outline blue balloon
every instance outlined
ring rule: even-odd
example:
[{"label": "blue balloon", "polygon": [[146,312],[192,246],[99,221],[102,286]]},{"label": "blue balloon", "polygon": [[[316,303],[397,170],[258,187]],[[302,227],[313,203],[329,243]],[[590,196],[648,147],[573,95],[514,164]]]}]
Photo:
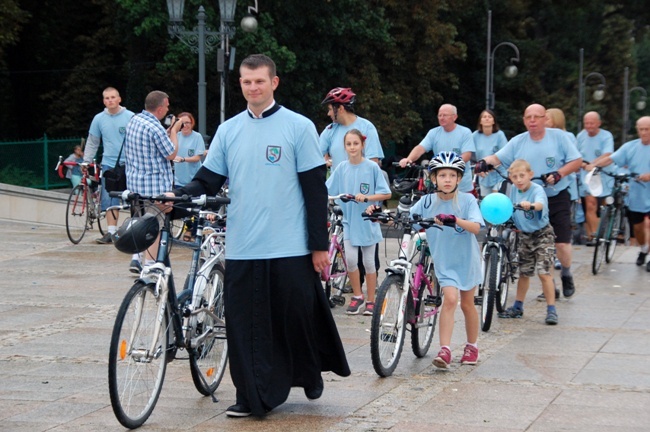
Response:
[{"label": "blue balloon", "polygon": [[481,213],[486,221],[492,224],[501,224],[507,221],[511,216],[513,212],[513,203],[507,196],[501,193],[492,193],[483,198],[480,204]]}]

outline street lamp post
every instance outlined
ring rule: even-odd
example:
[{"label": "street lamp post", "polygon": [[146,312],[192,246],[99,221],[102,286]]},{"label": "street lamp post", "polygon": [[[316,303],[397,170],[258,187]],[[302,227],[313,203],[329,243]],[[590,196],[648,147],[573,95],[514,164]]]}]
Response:
[{"label": "street lamp post", "polygon": [[636,104],[636,109],[640,111],[645,109],[646,106],[647,92],[644,88],[638,86],[628,90],[629,82],[629,67],[625,67],[624,74],[624,82],[623,105],[623,119],[622,142],[623,145],[627,140],[627,133],[630,127],[629,120],[629,112],[630,96],[635,90],[643,94],[640,99]]},{"label": "street lamp post", "polygon": [[580,79],[579,86],[578,109],[578,117],[577,121],[578,127],[577,133],[581,132],[582,128],[582,119],[586,105],[585,98],[585,86],[590,77],[598,77],[601,82],[593,94],[593,99],[600,102],[605,96],[604,90],[606,86],[606,79],[600,72],[591,72],[583,78],[584,60],[584,49],[580,48],[579,79]]},{"label": "street lamp post", "polygon": [[[183,19],[184,0],[167,0],[169,19],[168,31],[171,37],[176,37],[198,55],[199,78],[198,83],[198,123],[199,133],[206,139],[206,96],[205,57],[220,41],[221,45],[219,62],[224,70],[221,76],[221,124],[225,119],[225,70],[228,66],[224,60],[230,55],[229,40],[235,33],[235,28],[231,25],[234,21],[237,0],[219,0],[220,18],[220,28],[218,32],[212,31],[205,25],[206,14],[203,5],[199,7],[197,17],[198,25],[192,30],[186,30],[182,23]],[[257,24],[254,16],[247,15],[246,19],[250,22],[251,19],[255,21],[254,28]],[[252,24],[246,26],[242,25],[245,31],[250,31]],[[256,1],[255,12],[257,12],[257,0]]]},{"label": "street lamp post", "polygon": [[492,13],[490,9],[488,12],[487,39],[487,49],[486,72],[486,89],[485,93],[486,103],[486,109],[490,109],[493,110],[495,106],[494,79],[494,61],[496,50],[502,46],[510,46],[515,52],[516,56],[511,58],[509,64],[504,71],[504,75],[508,78],[512,78],[516,76],[518,72],[517,66],[512,63],[520,60],[518,47],[514,44],[510,42],[502,42],[495,46],[493,50],[491,47],[491,29]]}]

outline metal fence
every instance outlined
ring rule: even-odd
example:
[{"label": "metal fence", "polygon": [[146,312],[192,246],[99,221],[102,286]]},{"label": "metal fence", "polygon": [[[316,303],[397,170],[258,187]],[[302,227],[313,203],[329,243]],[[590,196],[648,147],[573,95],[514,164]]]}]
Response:
[{"label": "metal fence", "polygon": [[82,143],[82,138],[69,138],[53,139],[44,134],[42,138],[33,140],[13,141],[0,141],[0,182],[14,185],[48,190],[53,189],[70,187],[70,182],[67,178],[61,179],[55,169],[59,156],[66,158],[72,153],[74,146]]}]

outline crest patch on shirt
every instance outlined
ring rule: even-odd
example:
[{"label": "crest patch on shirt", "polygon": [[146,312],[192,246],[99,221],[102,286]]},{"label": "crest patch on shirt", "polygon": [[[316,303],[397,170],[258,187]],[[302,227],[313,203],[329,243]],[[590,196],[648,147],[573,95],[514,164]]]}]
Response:
[{"label": "crest patch on shirt", "polygon": [[452,151],[456,153],[456,155],[460,155],[461,153],[460,148],[454,148]]},{"label": "crest patch on shirt", "polygon": [[188,156],[191,157],[195,155],[195,150],[193,149],[189,149],[188,152]]},{"label": "crest patch on shirt", "polygon": [[602,152],[598,149],[595,151],[595,153],[597,157],[601,156]]},{"label": "crest patch on shirt", "polygon": [[273,163],[277,163],[281,158],[282,148],[279,146],[267,146],[266,153],[266,157],[269,162]]},{"label": "crest patch on shirt", "polygon": [[529,220],[533,220],[535,216],[535,214],[534,210],[526,210],[525,212],[524,210],[524,215],[525,219]]},{"label": "crest patch on shirt", "polygon": [[370,188],[368,183],[361,183],[360,186],[360,193],[364,194],[364,195],[369,193]]},{"label": "crest patch on shirt", "polygon": [[547,157],[546,160],[546,164],[549,168],[554,166],[555,164],[555,158],[553,157]]}]

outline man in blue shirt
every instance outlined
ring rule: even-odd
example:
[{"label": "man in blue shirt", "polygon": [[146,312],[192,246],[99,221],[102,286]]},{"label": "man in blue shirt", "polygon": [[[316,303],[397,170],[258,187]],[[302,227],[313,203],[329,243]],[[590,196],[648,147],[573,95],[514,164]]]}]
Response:
[{"label": "man in blue shirt", "polygon": [[231,379],[236,389],[236,403],[225,410],[228,417],[264,416],[267,412],[285,402],[292,387],[302,387],[308,400],[318,399],[323,391],[322,371],[330,371],[346,377],[350,372],[345,353],[320,280],[320,273],[328,264],[326,167],[318,147],[318,137],[314,124],[308,119],[277,104],[273,96],[279,82],[274,61],[261,53],[245,58],[240,67],[240,82],[243,94],[248,103],[247,109],[219,126],[203,166],[190,183],[174,191],[177,195],[217,194],[227,177],[229,179],[228,234],[224,295]]},{"label": "man in blue shirt", "polygon": [[[101,160],[101,167],[103,171],[115,167],[119,155],[121,165],[125,164],[125,158],[122,148],[127,125],[134,113],[121,106],[121,98],[118,90],[112,87],[107,87],[103,92],[103,102],[106,108],[94,117],[91,123],[84,153],[84,162],[91,163],[96,156],[100,143],[103,144],[103,152]],[[97,243],[103,244],[112,243],[112,234],[116,233],[119,212],[111,211],[106,214],[107,234],[100,238],[96,239]],[[102,211],[113,205],[119,205],[119,198],[110,198],[104,187],[104,180],[102,177],[101,200]]]},{"label": "man in blue shirt", "polygon": [[443,104],[439,109],[437,119],[438,117],[439,126],[430,130],[420,144],[414,147],[408,156],[400,161],[400,166],[403,168],[410,164],[415,163],[425,152],[431,152],[436,155],[444,151],[448,151],[453,152],[460,156],[466,164],[466,169],[459,185],[459,191],[464,192],[472,192],[474,188],[472,181],[473,174],[469,165],[469,161],[472,155],[476,150],[471,130],[466,127],[455,123],[458,117],[456,106],[449,104]]},{"label": "man in blue shirt", "polygon": [[[628,219],[634,231],[634,235],[640,246],[640,251],[636,263],[640,266],[644,265],[649,251],[650,238],[646,238],[644,227],[644,221],[650,217],[650,116],[645,116],[638,119],[636,127],[639,138],[628,142],[612,154],[595,161],[595,166],[602,167],[615,163],[621,167],[626,167],[630,172],[638,174],[638,178],[629,182],[629,204]],[[650,273],[650,260],[646,266],[646,270]]]},{"label": "man in blue shirt", "polygon": [[485,172],[492,166],[503,164],[506,169],[515,159],[523,159],[530,163],[533,172],[545,181],[534,180],[539,183],[543,183],[548,200],[550,222],[556,236],[555,243],[557,257],[561,263],[561,277],[564,297],[570,297],[576,292],[570,267],[572,263],[571,228],[571,206],[568,175],[579,170],[582,160],[580,153],[563,130],[545,127],[546,109],[542,105],[532,104],[526,108],[523,118],[527,131],[514,137],[507,145],[495,154],[479,160],[475,168],[476,172]]}]

